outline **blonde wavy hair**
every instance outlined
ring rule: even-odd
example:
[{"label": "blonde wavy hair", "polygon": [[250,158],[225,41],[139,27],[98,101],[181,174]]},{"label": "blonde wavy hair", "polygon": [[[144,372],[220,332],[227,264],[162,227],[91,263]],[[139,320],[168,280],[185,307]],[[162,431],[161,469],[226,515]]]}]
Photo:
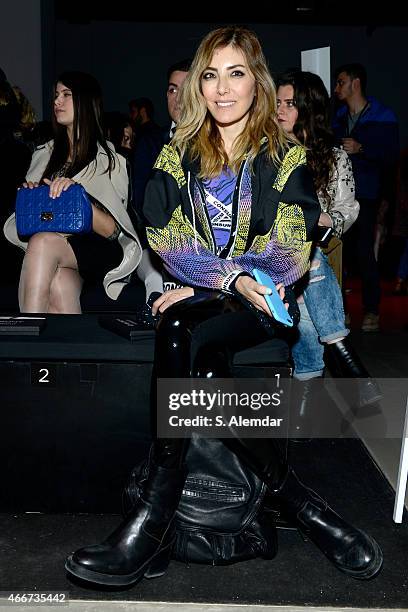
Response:
[{"label": "blonde wavy hair", "polygon": [[[227,26],[210,32],[202,41],[198,48],[180,95],[182,112],[172,144],[183,156],[187,150],[191,160],[200,160],[200,177],[213,177],[219,175],[226,164],[236,172],[245,156],[252,161],[259,152],[264,138],[266,137],[268,154],[271,160],[279,162],[283,153],[288,149],[288,140],[277,121],[276,89],[259,41],[255,33],[243,27],[237,26]],[[201,87],[202,74],[209,66],[215,50],[229,45],[240,50],[244,56],[250,71],[255,79],[256,94],[249,112],[248,120],[242,132],[236,140],[229,159],[224,149],[220,133],[212,116],[207,108]]]}]

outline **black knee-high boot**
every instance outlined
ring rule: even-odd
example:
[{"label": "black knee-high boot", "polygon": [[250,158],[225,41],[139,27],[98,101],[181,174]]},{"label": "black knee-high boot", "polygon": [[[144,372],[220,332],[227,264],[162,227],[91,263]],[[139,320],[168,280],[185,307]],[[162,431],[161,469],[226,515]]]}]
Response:
[{"label": "black knee-high boot", "polygon": [[355,352],[347,338],[324,346],[329,368],[335,375],[347,378],[353,378],[358,379],[358,404],[360,408],[377,402],[382,399],[382,394],[375,380],[371,378],[368,372],[358,356]]},{"label": "black knee-high boot", "polygon": [[152,446],[148,463],[148,475],[139,501],[118,528],[101,544],[80,549],[67,558],[66,566],[67,571],[77,577],[98,584],[121,586],[136,584],[144,577],[151,578],[163,575],[169,563],[175,536],[174,516],[179,502],[187,474],[184,462],[184,458],[188,442],[178,439],[174,440],[158,440]]},{"label": "black knee-high boot", "polygon": [[[99,584],[122,586],[135,584],[144,577],[149,578],[163,575],[169,562],[175,537],[174,515],[178,506],[187,474],[187,470],[184,461],[189,441],[180,439],[158,439],[152,445],[148,461],[148,475],[144,483],[139,501],[115,531],[101,544],[80,549],[67,558],[66,567],[68,572],[82,579]],[[160,354],[160,359],[156,358],[154,375],[152,381],[151,408],[153,421],[156,414],[156,379],[161,376],[190,376],[190,359],[188,330],[176,319],[165,317],[160,321],[156,341],[156,353]]]},{"label": "black knee-high boot", "polygon": [[[66,562],[66,570],[75,576],[93,583],[106,585],[123,586],[138,583],[143,577],[151,578],[163,575],[169,562],[175,537],[174,516],[180,500],[187,473],[184,461],[190,440],[176,439],[160,439],[153,442],[148,463],[148,475],[144,483],[140,498],[133,509],[115,531],[101,544],[82,548],[71,555]],[[156,415],[156,381],[160,376],[171,377],[188,377],[192,375],[206,377],[227,375],[222,351],[217,352],[217,358],[211,360],[211,350],[207,349],[198,352],[194,360],[191,359],[191,334],[188,322],[182,318],[166,316],[159,323],[156,344],[155,372],[152,382],[152,414]]]},{"label": "black knee-high boot", "polygon": [[285,462],[286,442],[279,439],[234,439],[233,448],[236,453],[247,461],[257,475],[265,482],[269,489],[273,493],[288,516],[297,527],[310,538],[338,569],[356,579],[371,579],[381,570],[383,558],[381,550],[375,540],[361,530],[350,525],[331,508],[326,501],[300,481],[295,473]]}]

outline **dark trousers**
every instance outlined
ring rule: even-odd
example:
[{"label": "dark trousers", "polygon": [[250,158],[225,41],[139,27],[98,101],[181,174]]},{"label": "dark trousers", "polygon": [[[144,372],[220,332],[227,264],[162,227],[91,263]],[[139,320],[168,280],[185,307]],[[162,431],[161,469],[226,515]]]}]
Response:
[{"label": "dark trousers", "polygon": [[158,377],[176,378],[195,376],[198,369],[205,364],[211,367],[211,363],[216,363],[212,359],[212,355],[222,354],[225,358],[224,370],[227,377],[232,375],[226,371],[231,368],[234,353],[266,341],[269,337],[261,324],[253,313],[243,307],[234,297],[215,291],[198,292],[195,296],[177,303],[164,313],[157,327],[155,350],[155,370]]},{"label": "dark trousers", "polygon": [[[153,410],[156,410],[155,391],[157,378],[218,377],[231,377],[232,360],[234,353],[256,345],[271,338],[256,317],[239,302],[230,296],[213,291],[208,293],[200,292],[195,296],[177,303],[165,312],[158,325],[156,337],[153,384],[152,388]],[[278,486],[287,469],[286,458],[287,440],[262,438],[260,439],[234,439],[222,440],[229,446],[263,479],[267,478],[270,485]],[[159,454],[166,457],[166,467],[176,467],[182,463],[188,448],[188,440],[176,439],[163,440],[156,441],[156,448]]]},{"label": "dark trousers", "polygon": [[358,267],[362,283],[362,302],[364,311],[378,314],[380,301],[380,281],[378,265],[374,255],[375,228],[379,203],[377,200],[359,199],[360,209],[359,215],[355,223],[349,231],[345,235],[344,239],[345,261],[346,266],[352,266],[353,261],[357,257]]}]

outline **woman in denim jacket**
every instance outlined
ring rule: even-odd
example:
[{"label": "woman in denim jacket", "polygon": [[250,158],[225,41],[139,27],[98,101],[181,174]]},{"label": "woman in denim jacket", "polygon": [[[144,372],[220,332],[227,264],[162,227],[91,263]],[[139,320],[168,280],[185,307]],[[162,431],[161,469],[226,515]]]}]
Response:
[{"label": "woman in denim jacket", "polygon": [[[319,76],[309,72],[293,71],[279,76],[277,83],[278,120],[287,134],[307,147],[307,165],[313,177],[321,208],[318,226],[321,231],[332,227],[333,234],[339,238],[351,227],[359,214],[359,205],[355,198],[354,179],[350,160],[345,151],[335,147],[329,121],[329,97],[325,87]],[[327,258],[317,243],[313,247],[310,271],[301,282],[302,296],[299,300],[301,319],[298,327],[299,338],[292,348],[295,370],[295,378],[305,381],[323,376],[325,364],[323,358],[325,348],[329,360],[336,374],[348,378],[358,378],[358,402],[360,406],[378,401],[381,397],[379,390],[348,342],[347,338],[349,331],[346,326],[341,289]],[[299,404],[306,420],[306,404],[312,405],[312,384],[302,386],[304,397]]]}]

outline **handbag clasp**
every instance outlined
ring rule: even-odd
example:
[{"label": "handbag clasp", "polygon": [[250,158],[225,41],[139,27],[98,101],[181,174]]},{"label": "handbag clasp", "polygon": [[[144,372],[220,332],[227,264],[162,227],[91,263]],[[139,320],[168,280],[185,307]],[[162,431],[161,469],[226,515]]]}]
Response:
[{"label": "handbag clasp", "polygon": [[53,212],[49,211],[45,212],[41,212],[40,219],[41,217],[41,221],[52,221],[53,219]]}]

